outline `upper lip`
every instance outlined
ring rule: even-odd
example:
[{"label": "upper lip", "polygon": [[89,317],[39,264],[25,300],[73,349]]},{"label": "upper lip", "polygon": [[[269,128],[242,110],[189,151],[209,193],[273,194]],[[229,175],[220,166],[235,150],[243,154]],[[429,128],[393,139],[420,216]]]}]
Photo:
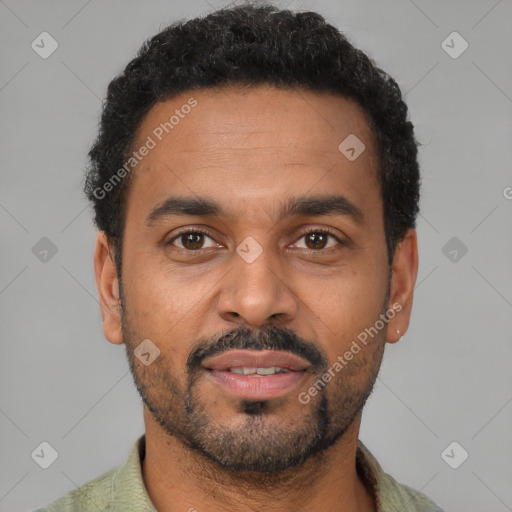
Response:
[{"label": "upper lip", "polygon": [[253,368],[276,367],[284,368],[293,371],[302,371],[311,366],[306,360],[290,352],[271,350],[261,350],[240,349],[228,351],[219,356],[207,358],[203,361],[202,366],[208,369],[215,370],[228,370],[233,367],[248,367]]}]

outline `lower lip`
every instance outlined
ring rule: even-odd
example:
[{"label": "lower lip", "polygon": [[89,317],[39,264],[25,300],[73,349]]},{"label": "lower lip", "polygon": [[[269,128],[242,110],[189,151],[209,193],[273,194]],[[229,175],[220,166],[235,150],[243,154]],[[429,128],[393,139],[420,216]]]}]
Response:
[{"label": "lower lip", "polygon": [[246,399],[262,400],[274,398],[282,395],[288,392],[299,383],[303,381],[309,373],[306,371],[293,371],[258,377],[239,374],[230,371],[208,370],[208,374],[211,378],[233,394]]}]

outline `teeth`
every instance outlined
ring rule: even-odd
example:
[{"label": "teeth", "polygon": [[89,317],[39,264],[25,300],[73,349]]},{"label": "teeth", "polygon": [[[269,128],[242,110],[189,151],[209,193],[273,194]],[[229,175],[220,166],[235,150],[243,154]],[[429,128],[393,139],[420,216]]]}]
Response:
[{"label": "teeth", "polygon": [[229,369],[229,371],[234,373],[246,375],[256,375],[260,376],[267,375],[272,375],[276,373],[285,373],[291,371],[285,368],[275,367],[258,368],[246,367],[234,367]]},{"label": "teeth", "polygon": [[274,367],[270,367],[268,368],[259,368],[255,371],[259,375],[271,375],[276,373],[276,368]]}]

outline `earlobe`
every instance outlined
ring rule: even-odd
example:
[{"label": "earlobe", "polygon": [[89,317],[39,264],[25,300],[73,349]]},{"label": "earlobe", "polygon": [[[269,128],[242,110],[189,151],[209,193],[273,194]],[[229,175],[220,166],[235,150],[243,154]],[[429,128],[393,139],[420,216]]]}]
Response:
[{"label": "earlobe", "polygon": [[98,291],[102,317],[104,334],[107,340],[114,344],[123,344],[123,339],[121,324],[121,305],[119,299],[119,286],[115,263],[111,254],[108,240],[104,231],[99,231],[97,235],[94,257],[95,277]]}]

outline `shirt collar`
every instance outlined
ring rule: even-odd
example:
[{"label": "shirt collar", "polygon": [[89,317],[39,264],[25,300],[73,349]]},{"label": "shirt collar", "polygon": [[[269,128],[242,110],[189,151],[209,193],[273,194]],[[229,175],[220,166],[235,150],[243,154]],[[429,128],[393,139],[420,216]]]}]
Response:
[{"label": "shirt collar", "polygon": [[142,467],[142,462],[145,456],[145,434],[143,434],[135,442],[125,464],[119,467],[112,477],[112,501],[115,502],[120,498],[126,497],[129,498],[132,509],[143,512],[157,512],[149,497],[143,480]]},{"label": "shirt collar", "polygon": [[[134,509],[143,512],[157,512],[148,494],[143,480],[142,469],[142,462],[145,456],[145,434],[143,434],[135,442],[125,464],[119,467],[114,473],[112,477],[112,497],[115,502],[117,496],[129,496]],[[372,495],[376,504],[376,508],[375,512],[382,512],[382,503],[380,497],[381,480],[384,473],[379,463],[363,443],[358,439],[356,458],[356,468],[358,473],[366,486]]]}]

